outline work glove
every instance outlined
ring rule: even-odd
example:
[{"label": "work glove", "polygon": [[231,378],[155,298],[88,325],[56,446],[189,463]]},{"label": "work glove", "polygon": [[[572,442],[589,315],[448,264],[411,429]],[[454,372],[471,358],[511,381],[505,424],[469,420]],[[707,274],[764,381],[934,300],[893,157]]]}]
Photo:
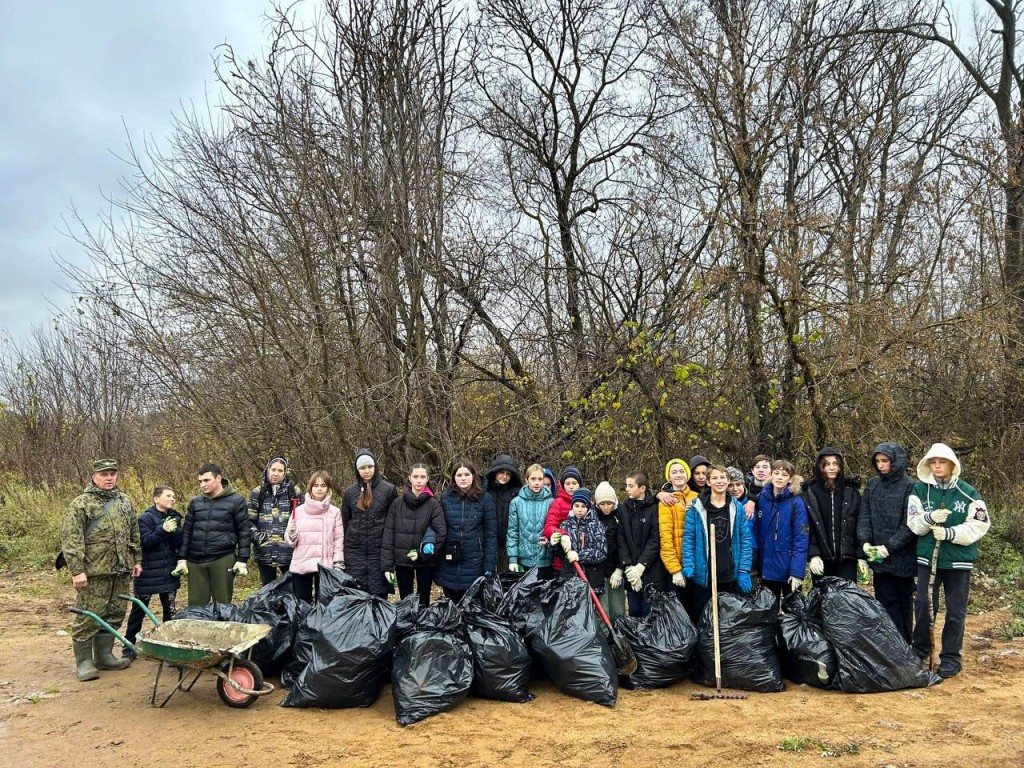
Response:
[{"label": "work glove", "polygon": [[674,586],[681,588],[685,587],[686,583],[686,580],[681,570],[672,575],[672,582]]},{"label": "work glove", "polygon": [[344,571],[345,569],[345,563],[343,562],[335,562],[333,565],[334,570]]},{"label": "work glove", "polygon": [[953,539],[955,535],[953,528],[949,528],[939,525],[931,526],[931,530],[936,541],[948,541]]},{"label": "work glove", "polygon": [[396,584],[396,580],[394,572],[390,571],[385,571],[384,576],[387,582],[393,586]]},{"label": "work glove", "polygon": [[414,548],[407,553],[407,557],[411,562],[415,562],[418,560],[419,554]]},{"label": "work glove", "polygon": [[556,530],[551,536],[549,542],[552,546],[557,545],[562,537],[562,533]]},{"label": "work glove", "polygon": [[750,574],[745,572],[740,572],[738,578],[738,585],[742,593],[748,593],[752,591],[752,584]]},{"label": "work glove", "polygon": [[821,557],[815,556],[810,559],[809,569],[812,575],[821,576],[824,572],[824,563]]},{"label": "work glove", "polygon": [[161,527],[165,532],[172,533],[176,531],[178,527],[178,524],[176,519],[172,517],[166,517]]},{"label": "work glove", "polygon": [[561,536],[559,542],[564,552],[567,553],[572,549],[572,544],[571,540],[569,536]]},{"label": "work glove", "polygon": [[611,589],[617,589],[621,587],[623,582],[623,572],[621,568],[616,568],[611,575],[609,579],[609,585]]},{"label": "work glove", "polygon": [[173,576],[183,575],[187,575],[189,571],[188,572],[187,561],[184,559],[182,559],[177,561],[175,569],[171,572]]},{"label": "work glove", "polygon": [[297,541],[297,524],[293,521],[288,524],[286,531],[286,535],[288,539],[294,542]]},{"label": "work glove", "polygon": [[883,545],[874,548],[876,562],[880,562],[888,558],[889,554],[888,549]]},{"label": "work glove", "polygon": [[515,562],[509,562],[509,572],[516,573],[521,573],[522,571],[521,567]]},{"label": "work glove", "polygon": [[265,544],[269,541],[271,537],[271,533],[267,531],[256,531],[254,538],[254,542],[257,546],[261,546]]},{"label": "work glove", "polygon": [[863,583],[868,582],[869,570],[866,560],[858,559],[857,563],[858,567],[858,580]]},{"label": "work glove", "polygon": [[871,558],[875,547],[868,543],[864,543],[862,547],[862,551],[867,555],[869,559]]},{"label": "work glove", "polygon": [[938,509],[926,514],[926,519],[932,524],[938,524],[940,525],[945,523],[951,513],[951,511],[947,509]]},{"label": "work glove", "polygon": [[422,546],[422,550],[425,555],[430,556],[434,555],[435,551],[435,546],[433,542],[428,542]]},{"label": "work glove", "polygon": [[248,572],[246,563],[240,561],[236,561],[230,570],[236,574],[240,576],[245,576]]},{"label": "work glove", "polygon": [[802,589],[803,580],[796,577],[790,577],[788,581],[790,587],[793,592],[800,592]]},{"label": "work glove", "polygon": [[578,553],[574,550],[569,549],[566,554],[566,558],[569,563],[575,563],[579,561],[579,557]]},{"label": "work glove", "polygon": [[633,591],[638,593],[642,591],[643,584],[641,578],[639,578],[629,580],[630,587]]}]

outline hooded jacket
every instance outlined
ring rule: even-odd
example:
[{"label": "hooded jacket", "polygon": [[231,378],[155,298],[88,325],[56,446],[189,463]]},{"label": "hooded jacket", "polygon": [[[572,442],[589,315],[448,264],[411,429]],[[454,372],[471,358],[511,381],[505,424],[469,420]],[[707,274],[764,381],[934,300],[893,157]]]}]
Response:
[{"label": "hooded jacket", "polygon": [[344,536],[339,508],[331,504],[330,494],[320,502],[307,495],[306,501],[295,509],[296,535],[294,539],[286,535],[285,540],[286,545],[295,548],[289,566],[290,572],[298,574],[317,573],[319,564],[331,569],[335,564],[344,563]]},{"label": "hooded jacket", "polygon": [[[505,551],[509,521],[509,507],[511,502],[517,495],[523,486],[523,482],[511,455],[499,454],[495,458],[491,467],[485,475],[485,491],[490,494],[494,503],[497,527],[498,545],[501,551]],[[498,484],[496,480],[497,473],[502,470],[507,471],[511,474],[510,482],[503,484]]]},{"label": "hooded jacket", "polygon": [[[918,480],[915,484],[910,498],[908,526],[917,536],[917,564],[929,568],[936,539],[931,529],[933,525],[940,525],[947,530],[939,552],[938,569],[972,570],[977,556],[977,543],[988,531],[991,524],[986,504],[975,488],[960,479],[961,463],[950,447],[941,442],[932,445],[917,467]],[[953,463],[952,477],[948,483],[940,484],[934,477],[928,463],[930,458],[945,458]],[[939,509],[951,510],[951,514],[944,523],[939,524],[933,520],[930,513]]]},{"label": "hooded jacket", "polygon": [[688,471],[689,477],[687,483],[688,486],[695,496],[705,489],[697,485],[693,479],[693,474],[696,469],[701,466],[709,467],[711,463],[705,456],[698,454],[691,457],[688,464]]},{"label": "hooded jacket", "polygon": [[273,460],[264,468],[261,485],[251,490],[249,496],[248,511],[252,526],[251,537],[254,562],[287,568],[294,550],[285,543],[284,535],[293,511],[299,502],[290,477],[286,474],[275,490],[268,478],[269,467]]},{"label": "hooded jacket", "polygon": [[[142,574],[134,580],[133,588],[137,596],[151,596],[163,593],[171,593],[180,589],[180,577],[171,575],[176,566],[177,554],[182,540],[182,515],[172,508],[165,513],[160,512],[155,506],[151,506],[140,517],[138,521],[142,551]],[[170,518],[177,522],[176,531],[168,532],[163,529],[164,522]]]},{"label": "hooded jacket", "polygon": [[[571,547],[579,556],[579,562],[584,571],[588,582],[597,594],[603,594],[607,551],[606,528],[598,518],[599,513],[591,507],[583,518],[577,518],[573,513],[563,522],[562,529],[570,539]],[[570,564],[566,564],[572,573],[575,569]]]},{"label": "hooded jacket", "polygon": [[643,586],[652,585],[663,589],[667,580],[667,575],[660,557],[660,538],[657,499],[648,492],[645,497],[639,500],[628,499],[620,504],[618,508],[619,525],[618,546],[619,567],[623,568],[642,563],[645,569],[642,579]]},{"label": "hooded jacket", "polygon": [[[688,508],[697,495],[688,485],[691,477],[689,465],[681,459],[671,459],[665,465],[665,477],[667,484],[662,488],[674,496],[675,502],[671,504],[666,504],[659,500],[658,516],[659,520],[660,556],[668,574],[674,574],[682,570],[682,541],[685,522]],[[683,491],[674,490],[670,477],[670,467],[674,464],[679,464],[685,469],[687,486]]]},{"label": "hooded jacket", "polygon": [[497,563],[497,538],[494,506],[490,495],[484,492],[479,499],[474,500],[461,494],[453,483],[443,495],[441,502],[444,510],[447,527],[447,538],[449,542],[458,542],[461,546],[461,556],[458,561],[449,561],[443,558],[439,562],[436,573],[436,581],[440,586],[457,591],[467,590],[477,578],[488,573],[494,575]]},{"label": "hooded jacket", "polygon": [[[381,566],[384,571],[393,571],[396,566],[409,567],[434,566],[447,538],[447,527],[444,510],[432,491],[427,488],[417,496],[410,488],[406,488],[392,503],[388,511],[383,533],[381,549]],[[434,532],[428,541],[434,544],[434,555],[425,555],[422,551],[422,544],[429,528]],[[412,551],[418,552],[416,561],[409,560],[408,554]]]},{"label": "hooded jacket", "polygon": [[758,497],[754,523],[754,533],[760,560],[760,572],[763,580],[784,581],[790,578],[805,578],[809,541],[809,525],[806,507],[799,495],[802,479],[796,474],[790,483],[777,497],[773,492],[775,487],[767,485]]},{"label": "hooded jacket", "polygon": [[[841,452],[831,447],[824,447],[816,456],[812,479],[804,488],[801,495],[806,506],[811,530],[807,557],[820,557],[827,562],[855,561],[861,554],[857,541],[857,524],[860,511],[861,497],[859,490],[861,485],[860,478],[845,476],[845,461]],[[839,460],[840,472],[836,479],[834,492],[829,490],[820,467],[823,457],[834,456]]]},{"label": "hooded jacket", "polygon": [[544,567],[551,564],[553,549],[549,546],[540,546],[539,539],[543,536],[548,510],[552,502],[551,491],[543,485],[538,493],[532,492],[528,486],[523,486],[510,504],[507,535],[506,552],[510,563],[517,563],[525,568]]},{"label": "hooded jacket", "polygon": [[864,543],[874,546],[884,546],[890,555],[884,561],[868,563],[874,572],[905,578],[916,576],[916,536],[907,525],[909,502],[914,486],[914,480],[907,475],[908,463],[907,453],[901,445],[893,442],[884,442],[877,445],[871,453],[871,462],[874,466],[874,455],[881,454],[888,457],[891,463],[890,472],[884,475],[876,471],[876,476],[869,480],[863,496],[857,527],[858,551],[862,552]]},{"label": "hooded jacket", "polygon": [[[693,579],[699,586],[706,587],[710,584],[709,576],[710,548],[707,509],[712,492],[708,489],[694,500],[687,515],[683,543],[683,574],[688,579]],[[738,582],[741,573],[749,574],[751,565],[753,532],[741,504],[734,498],[727,495],[726,500],[728,506],[731,543],[732,565],[731,572],[734,580]]]},{"label": "hooded jacket", "polygon": [[222,478],[223,488],[215,495],[198,494],[191,499],[187,508],[182,533],[182,539],[178,558],[197,563],[206,563],[233,553],[237,561],[245,563],[249,558],[251,525],[246,501],[235,489],[229,479]]},{"label": "hooded jacket", "polygon": [[342,498],[341,513],[344,532],[344,559],[347,573],[352,576],[372,595],[385,595],[391,593],[393,587],[385,580],[380,560],[384,527],[388,511],[397,495],[394,485],[383,479],[377,459],[370,450],[362,449],[356,452],[353,462],[353,469],[360,456],[367,455],[374,460],[374,473],[369,483],[373,496],[372,504],[368,510],[359,510],[358,503],[363,481],[355,469],[356,482],[345,489]]}]

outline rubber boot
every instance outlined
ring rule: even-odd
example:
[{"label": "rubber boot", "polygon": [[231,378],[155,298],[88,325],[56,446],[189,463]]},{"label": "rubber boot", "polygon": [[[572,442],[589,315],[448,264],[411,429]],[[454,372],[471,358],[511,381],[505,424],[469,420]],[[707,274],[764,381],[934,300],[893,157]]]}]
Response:
[{"label": "rubber boot", "polygon": [[73,649],[75,657],[77,677],[81,681],[89,681],[97,679],[99,676],[98,670],[93,661],[93,643],[90,639],[83,641],[73,641]]},{"label": "rubber boot", "polygon": [[130,662],[128,659],[118,658],[113,655],[114,636],[104,632],[96,635],[93,642],[94,646],[95,658],[96,667],[101,670],[116,670],[123,669],[129,666]]}]

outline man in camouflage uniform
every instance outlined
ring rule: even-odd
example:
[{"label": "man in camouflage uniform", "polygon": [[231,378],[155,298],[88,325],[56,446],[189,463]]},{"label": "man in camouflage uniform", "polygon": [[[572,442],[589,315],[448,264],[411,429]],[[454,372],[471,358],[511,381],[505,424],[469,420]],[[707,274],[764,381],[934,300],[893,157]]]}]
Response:
[{"label": "man in camouflage uniform", "polygon": [[[125,604],[116,595],[129,592],[130,579],[141,574],[141,544],[137,517],[131,499],[117,488],[118,466],[114,459],[101,459],[92,464],[91,482],[84,492],[71,502],[61,532],[61,546],[77,595],[77,607],[96,613],[115,628],[120,626],[125,614]],[[114,636],[104,631],[89,617],[77,616],[72,629],[72,635],[77,675],[81,681],[97,679],[99,669],[122,669],[131,662],[112,655]]]}]

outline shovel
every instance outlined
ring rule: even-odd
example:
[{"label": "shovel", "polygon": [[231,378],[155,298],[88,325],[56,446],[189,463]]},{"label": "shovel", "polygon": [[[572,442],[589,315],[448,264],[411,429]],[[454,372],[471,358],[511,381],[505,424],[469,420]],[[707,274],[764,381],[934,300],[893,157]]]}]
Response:
[{"label": "shovel", "polygon": [[637,661],[633,652],[628,643],[615,632],[612,623],[601,605],[598,597],[590,585],[582,568],[577,560],[573,564],[579,576],[587,584],[591,599],[599,614],[609,631],[612,641],[611,648],[613,659],[619,674],[628,675],[636,671],[637,667]]}]

